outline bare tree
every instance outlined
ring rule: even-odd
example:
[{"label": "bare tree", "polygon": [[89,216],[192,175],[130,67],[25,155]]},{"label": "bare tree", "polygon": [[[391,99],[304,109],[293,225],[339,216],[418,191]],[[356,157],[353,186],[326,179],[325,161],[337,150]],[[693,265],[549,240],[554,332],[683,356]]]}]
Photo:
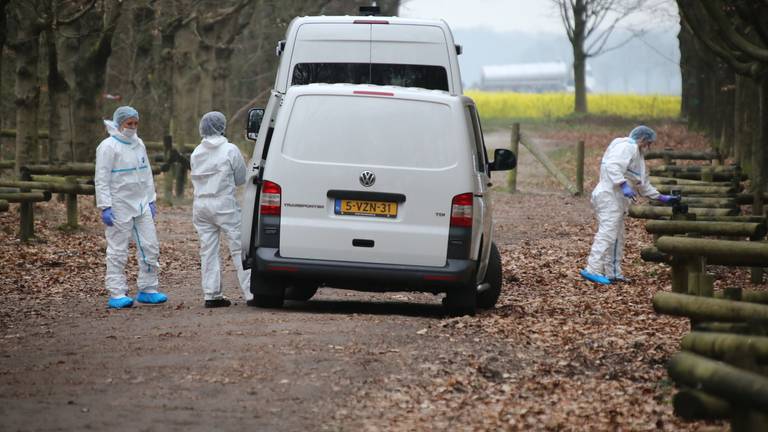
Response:
[{"label": "bare tree", "polygon": [[572,46],[573,58],[573,70],[575,90],[575,102],[574,111],[578,113],[588,113],[586,94],[586,63],[588,59],[618,48],[630,41],[631,37],[609,47],[608,42],[619,23],[637,11],[645,4],[647,0],[550,0],[557,7],[568,38]]},{"label": "bare tree", "polygon": [[[753,141],[751,151],[752,166],[751,179],[752,190],[754,194],[753,213],[762,214],[764,209],[763,196],[766,178],[765,173],[767,164],[765,147],[768,147],[768,1],[724,0],[676,0],[684,23],[696,37],[716,55],[722,59],[739,75],[750,78],[755,81],[758,91],[758,130],[757,139]],[[754,108],[737,106],[737,111]]]},{"label": "bare tree", "polygon": [[9,3],[9,20],[12,37],[8,46],[15,52],[16,62],[15,86],[16,124],[16,147],[15,151],[16,169],[31,162],[37,162],[39,157],[38,114],[40,95],[39,68],[39,37],[44,28],[44,5],[42,1],[14,0]]}]

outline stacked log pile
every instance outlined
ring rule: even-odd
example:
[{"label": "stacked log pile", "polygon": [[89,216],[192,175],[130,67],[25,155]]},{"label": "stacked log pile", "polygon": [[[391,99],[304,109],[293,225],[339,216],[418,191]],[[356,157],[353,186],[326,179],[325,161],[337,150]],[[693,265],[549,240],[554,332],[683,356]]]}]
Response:
[{"label": "stacked log pile", "polygon": [[[713,290],[714,278],[705,271],[707,264],[751,268],[752,283],[762,283],[762,268],[768,266],[768,249],[766,219],[762,216],[739,216],[739,206],[748,200],[741,198],[743,176],[737,167],[709,166],[679,166],[670,164],[670,155],[659,154],[668,164],[651,170],[653,184],[663,193],[670,193],[673,186],[682,192],[682,205],[674,208],[653,206],[633,206],[629,215],[652,220],[646,222],[646,230],[655,236],[655,246],[641,251],[642,260],[668,264],[671,269],[672,292],[658,292],[652,300],[656,313],[690,318],[692,331],[682,339],[681,351],[674,356],[668,366],[669,375],[680,389],[673,399],[674,412],[685,420],[729,420],[733,431],[768,431],[768,291],[728,288],[717,294]],[[716,154],[685,154],[704,160]]]}]

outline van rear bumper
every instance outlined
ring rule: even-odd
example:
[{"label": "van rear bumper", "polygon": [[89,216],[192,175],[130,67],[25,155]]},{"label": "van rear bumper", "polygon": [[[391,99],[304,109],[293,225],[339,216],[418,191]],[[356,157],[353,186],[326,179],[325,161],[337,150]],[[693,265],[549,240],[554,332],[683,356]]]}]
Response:
[{"label": "van rear bumper", "polygon": [[475,277],[476,262],[471,260],[447,259],[446,265],[442,267],[413,266],[392,264],[384,264],[290,258],[281,257],[277,248],[259,247],[256,252],[254,265],[252,270],[267,275],[289,279],[298,279],[311,280],[336,287],[367,291],[403,291],[409,289],[416,291],[444,292],[446,288],[457,286],[467,286]]}]

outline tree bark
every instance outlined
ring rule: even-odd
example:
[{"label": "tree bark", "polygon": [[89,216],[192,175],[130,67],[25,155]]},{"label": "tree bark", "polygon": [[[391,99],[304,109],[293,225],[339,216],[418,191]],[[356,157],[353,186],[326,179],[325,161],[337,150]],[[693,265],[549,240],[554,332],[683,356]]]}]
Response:
[{"label": "tree bark", "polygon": [[768,305],[735,301],[668,292],[657,292],[653,298],[653,306],[656,313],[689,318],[696,321],[737,322],[768,322]]},{"label": "tree bark", "polygon": [[695,388],[700,389],[709,394],[726,400],[732,403],[740,404],[764,412],[768,412],[768,378],[753,372],[742,370],[729,365],[694,354],[684,352],[680,352],[671,359],[668,368],[670,376],[677,382]]},{"label": "tree bark", "polygon": [[[48,161],[51,163],[61,160],[61,153],[67,146],[71,139],[69,135],[72,131],[67,126],[69,115],[69,86],[59,68],[58,50],[56,43],[56,35],[53,29],[49,28],[46,32],[46,43],[48,66],[48,104],[49,108],[48,119]],[[51,4],[57,4],[53,0]]]},{"label": "tree bark", "polygon": [[755,197],[752,206],[752,213],[758,215],[764,215],[765,172],[768,162],[765,149],[768,144],[768,74],[763,76],[758,85],[759,107],[758,112],[761,113],[761,117],[758,121],[758,136],[757,140],[753,141],[752,158],[751,191]]},{"label": "tree bark", "polygon": [[586,9],[585,0],[578,0],[572,2],[574,22],[573,23],[573,38],[572,42],[574,82],[575,93],[574,110],[577,113],[587,113],[588,109],[586,93],[586,64],[587,56],[585,52],[586,18]]},{"label": "tree bark", "polygon": [[733,260],[738,262],[737,266],[754,267],[768,267],[768,243],[741,241],[719,240],[695,238],[663,236],[656,240],[656,247],[662,252],[675,256],[698,257]]}]

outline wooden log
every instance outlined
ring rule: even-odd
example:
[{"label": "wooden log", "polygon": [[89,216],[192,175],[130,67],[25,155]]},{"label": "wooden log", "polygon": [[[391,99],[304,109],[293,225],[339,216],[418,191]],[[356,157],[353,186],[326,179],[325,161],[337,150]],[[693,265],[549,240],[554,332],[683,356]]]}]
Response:
[{"label": "wooden log", "polygon": [[[733,197],[737,204],[742,205],[752,205],[754,201],[754,194],[746,193],[739,193]],[[768,194],[764,194],[764,201],[768,202]]]},{"label": "wooden log", "polygon": [[646,223],[646,231],[652,234],[666,235],[685,234],[693,233],[711,236],[748,237],[757,239],[765,237],[767,231],[765,224],[756,223],[740,222],[692,221],[679,221],[651,220]]},{"label": "wooden log", "polygon": [[[31,175],[48,175],[71,176],[93,176],[95,172],[95,163],[70,163],[72,164],[60,165],[29,165],[21,168],[22,171],[26,170]],[[156,175],[160,173],[161,171],[159,167],[152,167],[152,173]]]},{"label": "wooden log", "polygon": [[733,404],[737,404],[764,412],[768,412],[768,378],[753,372],[742,370],[719,361],[711,360],[696,354],[685,352],[678,352],[670,361],[668,367],[669,374],[677,383],[701,390],[713,396],[727,400]]},{"label": "wooden log", "polygon": [[748,215],[726,216],[699,215],[695,220],[704,221],[712,221],[735,222],[747,222],[766,223],[766,217],[762,216]]},{"label": "wooden log", "polygon": [[0,200],[0,212],[5,212],[9,210],[9,202],[6,200]]},{"label": "wooden log", "polygon": [[576,159],[576,179],[577,195],[582,197],[584,190],[584,173],[585,151],[585,144],[583,140],[579,140],[577,144]]},{"label": "wooden log", "polygon": [[[672,165],[662,165],[662,166],[651,168],[649,172],[649,176],[668,177],[695,180],[702,180],[709,175],[706,174],[703,175],[701,169],[694,171],[689,171],[684,168],[693,168],[691,167],[680,167]],[[711,178],[706,179],[709,181],[725,181],[744,180],[748,179],[746,175],[737,170],[723,171],[729,167],[716,166],[718,167],[710,167],[716,170],[711,171]]]},{"label": "wooden log", "polygon": [[[675,258],[671,255],[660,251],[655,247],[648,247],[641,250],[641,259],[647,262],[653,262],[671,265]],[[706,265],[737,266],[742,266],[738,258],[727,256],[720,257],[711,257],[706,260]],[[764,302],[762,301],[753,301],[759,303],[768,303],[768,301]],[[759,294],[755,294],[755,298],[761,298]],[[746,299],[749,297],[744,297],[744,301],[751,301]]]},{"label": "wooden log", "polygon": [[[629,208],[629,217],[648,219],[659,219],[670,218],[672,215],[672,207],[664,207],[641,205],[631,205]],[[696,215],[697,221],[702,216],[734,216],[738,214],[738,209],[724,209],[689,207],[687,212],[690,214]]]},{"label": "wooden log", "polygon": [[10,169],[14,168],[15,165],[15,161],[13,160],[0,160],[0,170],[5,169]]},{"label": "wooden log", "polygon": [[645,160],[662,159],[668,158],[674,160],[716,160],[720,157],[717,152],[709,151],[675,151],[666,150],[662,151],[649,151],[644,156]]},{"label": "wooden log", "polygon": [[738,241],[680,237],[663,236],[656,240],[656,247],[662,252],[677,256],[695,257],[711,258],[718,260],[726,259],[738,262],[735,266],[756,267],[768,267],[768,243],[751,241]]},{"label": "wooden log", "polygon": [[729,186],[733,185],[733,181],[716,181],[708,182],[700,180],[683,179],[679,178],[669,177],[653,176],[649,176],[649,182],[655,185],[658,184],[665,184],[688,185],[697,185],[720,186]]},{"label": "wooden log", "polygon": [[[16,130],[14,129],[3,129],[1,130],[0,131],[0,137],[15,138],[16,136]],[[48,137],[48,131],[46,130],[39,130],[38,133],[38,138],[47,139]]]},{"label": "wooden log", "polygon": [[572,194],[576,195],[578,191],[576,187],[551,161],[548,156],[537,147],[527,134],[521,131],[520,134],[520,143],[527,148],[546,169],[553,176]]},{"label": "wooden log", "polygon": [[699,173],[709,171],[714,173],[718,173],[732,175],[740,173],[741,171],[738,167],[728,166],[689,165],[685,166],[679,165],[660,165],[662,166],[655,167],[654,170],[671,172],[676,173]]},{"label": "wooden log", "polygon": [[92,185],[82,184],[77,182],[76,179],[69,182],[47,182],[4,180],[0,179],[0,186],[20,188],[25,188],[35,190],[47,190],[54,193],[72,193],[80,195],[95,195],[95,187]]},{"label": "wooden log", "polygon": [[681,344],[682,349],[702,355],[711,358],[721,360],[727,360],[729,356],[737,355],[740,357],[747,357],[759,362],[764,362],[768,361],[768,337],[737,335],[725,333],[701,332],[692,332],[683,337]]},{"label": "wooden log", "polygon": [[768,304],[768,291],[758,290],[740,290],[740,294],[738,298],[729,298],[725,291],[720,292],[716,293],[716,297],[721,298],[725,298],[734,300],[738,300],[746,302],[764,304]]},{"label": "wooden log", "polygon": [[[736,209],[739,207],[735,200],[731,198],[708,197],[702,196],[683,196],[681,199],[681,204],[684,204],[690,207],[701,208],[719,208]],[[648,202],[648,205],[661,207],[669,205],[655,200]]]},{"label": "wooden log", "polygon": [[698,321],[739,322],[748,322],[753,321],[768,322],[768,306],[759,304],[704,297],[668,292],[657,292],[653,298],[654,309],[657,313],[685,317]]},{"label": "wooden log", "polygon": [[[44,183],[65,183],[67,178],[63,176],[39,175],[31,175],[29,181],[39,182]],[[77,176],[78,183],[84,184],[93,185],[93,176]]]},{"label": "wooden log", "polygon": [[0,200],[7,201],[13,203],[38,202],[45,201],[49,201],[52,195],[50,191],[44,191],[40,192],[27,192],[5,193],[0,193]]},{"label": "wooden log", "polygon": [[671,194],[673,189],[678,190],[683,196],[690,195],[729,195],[737,193],[737,188],[730,186],[718,186],[696,185],[661,185],[655,186],[659,192],[663,194]]},{"label": "wooden log", "polygon": [[[148,153],[153,152],[161,152],[165,150],[164,143],[159,141],[144,141],[145,146]],[[197,144],[184,144],[181,150],[185,153],[191,153],[196,149]]]},{"label": "wooden log", "polygon": [[717,420],[728,419],[732,414],[730,403],[722,399],[697,390],[689,389],[683,389],[673,396],[673,406],[675,415],[687,421],[710,420]]},{"label": "wooden log", "polygon": [[747,335],[752,334],[753,328],[749,323],[732,323],[710,322],[700,322],[693,325],[693,330],[697,332],[713,332],[717,333],[740,334]]}]

